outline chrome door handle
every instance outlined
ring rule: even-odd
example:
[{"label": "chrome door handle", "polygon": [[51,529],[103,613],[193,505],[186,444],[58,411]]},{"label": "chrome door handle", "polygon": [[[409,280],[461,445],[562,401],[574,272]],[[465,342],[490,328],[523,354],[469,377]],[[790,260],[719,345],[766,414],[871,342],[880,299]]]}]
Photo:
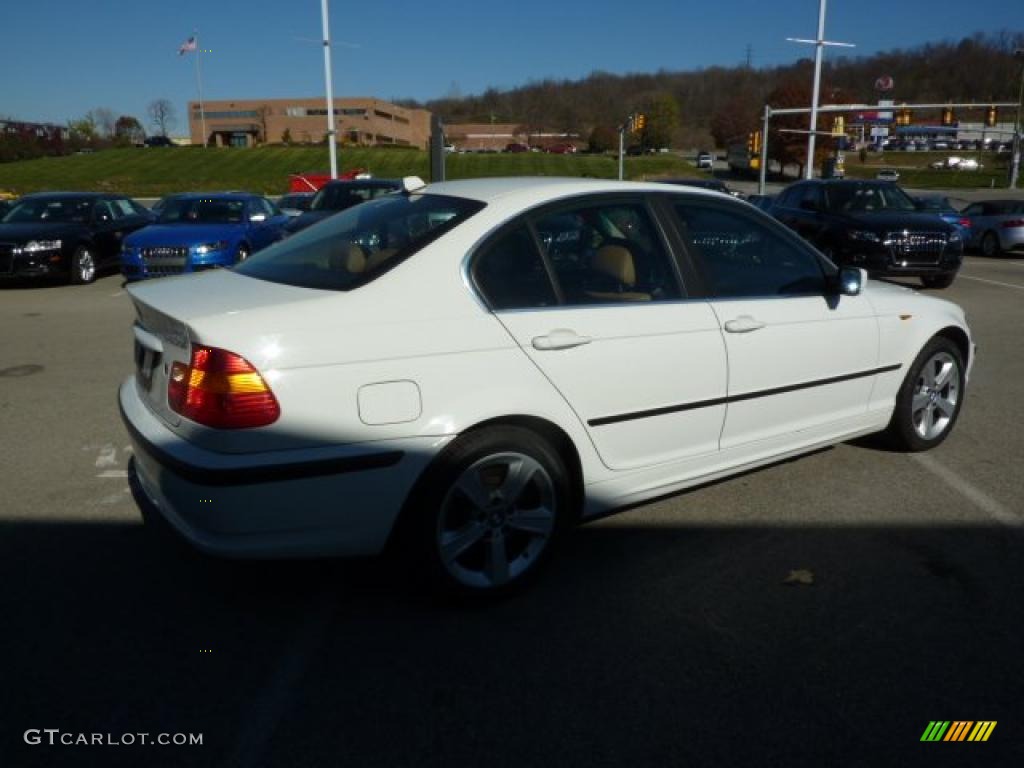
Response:
[{"label": "chrome door handle", "polygon": [[727,332],[736,333],[748,333],[763,328],[766,324],[748,315],[743,315],[739,317],[725,322],[724,327]]},{"label": "chrome door handle", "polygon": [[532,339],[532,346],[538,350],[555,350],[566,349],[575,347],[590,343],[593,340],[589,337],[577,335],[575,331],[568,329],[556,329],[551,331],[546,335],[536,337]]}]

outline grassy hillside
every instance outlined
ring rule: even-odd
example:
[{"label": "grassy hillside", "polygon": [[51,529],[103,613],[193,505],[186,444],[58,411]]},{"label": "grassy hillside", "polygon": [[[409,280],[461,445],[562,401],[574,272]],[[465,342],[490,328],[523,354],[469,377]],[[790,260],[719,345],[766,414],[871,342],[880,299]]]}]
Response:
[{"label": "grassy hillside", "polygon": [[[989,152],[950,152],[898,152],[868,153],[866,164],[861,164],[856,153],[847,153],[846,172],[850,178],[873,178],[881,168],[893,168],[900,172],[900,184],[904,187],[942,189],[973,188],[1005,188],[1007,184],[1009,155]],[[976,171],[933,170],[928,167],[931,162],[944,159],[948,156],[969,157],[977,160],[984,166]]]},{"label": "grassy hillside", "polygon": [[[190,148],[106,150],[90,154],[0,164],[0,188],[21,194],[44,190],[116,191],[135,196],[157,196],[172,192],[193,190],[242,189],[276,195],[286,191],[289,173],[327,169],[328,153],[324,147],[205,148]],[[526,175],[614,177],[617,173],[616,160],[612,156],[526,154],[448,155],[446,172],[449,179],[495,176]],[[429,178],[429,160],[426,152],[394,149],[344,149],[339,152],[339,169],[365,168],[378,177],[418,176]],[[693,166],[675,155],[659,155],[626,159],[626,177],[636,179],[657,176],[696,176]]]}]

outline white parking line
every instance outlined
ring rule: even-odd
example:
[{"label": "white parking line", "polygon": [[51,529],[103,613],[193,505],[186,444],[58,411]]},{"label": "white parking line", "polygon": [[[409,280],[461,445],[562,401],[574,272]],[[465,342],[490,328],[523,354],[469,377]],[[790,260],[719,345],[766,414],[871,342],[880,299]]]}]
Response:
[{"label": "white parking line", "polygon": [[916,453],[911,457],[931,473],[967,499],[977,507],[1002,524],[1013,527],[1024,527],[1024,518],[1018,515],[928,454]]},{"label": "white parking line", "polygon": [[101,478],[128,478],[128,470],[106,470],[97,474],[96,477]]},{"label": "white parking line", "polygon": [[1019,290],[1024,290],[1024,285],[1005,283],[1003,282],[974,277],[960,273],[959,278],[995,285],[1011,288]]}]

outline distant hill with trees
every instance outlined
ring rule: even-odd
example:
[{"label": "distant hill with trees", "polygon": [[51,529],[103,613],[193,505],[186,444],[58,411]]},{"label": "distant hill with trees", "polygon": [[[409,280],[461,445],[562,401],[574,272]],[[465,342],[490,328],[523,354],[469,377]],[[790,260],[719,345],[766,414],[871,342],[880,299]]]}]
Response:
[{"label": "distant hill with trees", "polygon": [[[803,58],[788,66],[755,69],[742,66],[621,75],[598,71],[580,80],[545,80],[503,91],[491,88],[478,95],[444,98],[423,103],[403,102],[435,111],[448,123],[499,121],[538,125],[595,137],[601,145],[608,143],[609,133],[631,110],[652,110],[657,116],[679,114],[675,124],[667,126],[673,147],[725,146],[757,127],[757,118],[770,95],[787,92],[808,98],[812,76],[812,60]],[[994,34],[981,34],[860,57],[839,56],[828,50],[823,68],[822,102],[875,102],[880,94],[874,90],[876,78],[891,76],[896,86],[888,96],[899,101],[924,102],[966,101],[1016,101],[1021,62],[1013,59],[1014,48],[1024,47],[1024,31],[1005,31]],[[654,147],[663,137],[647,136],[647,144]],[[659,119],[648,130],[666,131]]]}]

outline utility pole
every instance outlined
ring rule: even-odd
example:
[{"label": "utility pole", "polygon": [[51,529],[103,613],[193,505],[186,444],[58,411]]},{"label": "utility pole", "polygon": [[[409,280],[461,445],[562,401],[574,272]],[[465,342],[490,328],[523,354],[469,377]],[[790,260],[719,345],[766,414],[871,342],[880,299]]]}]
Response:
[{"label": "utility pole", "polygon": [[1022,104],[1024,104],[1024,48],[1017,48],[1014,52],[1014,59],[1021,59],[1021,74],[1015,121],[1014,126],[1013,151],[1010,180],[1010,188],[1015,189],[1018,183],[1020,163],[1022,150]]},{"label": "utility pole", "polygon": [[819,102],[820,78],[823,50],[825,46],[849,47],[856,47],[852,44],[826,41],[824,36],[827,0],[819,0],[819,11],[817,37],[813,40],[790,38],[786,41],[816,45],[812,95],[808,141],[808,154],[805,169],[805,179],[813,179],[816,123]]},{"label": "utility pole", "polygon": [[619,127],[618,168],[618,180],[622,182],[624,174],[624,146],[625,124],[621,124]]},{"label": "utility pole", "polygon": [[752,44],[748,43],[745,50],[745,65],[747,69],[750,69],[752,65]]},{"label": "utility pole", "polygon": [[331,67],[330,36],[329,27],[328,0],[321,0],[325,75],[327,123],[328,127],[327,135],[329,151],[331,179],[337,179],[337,158],[335,120],[333,104],[333,91]]}]

